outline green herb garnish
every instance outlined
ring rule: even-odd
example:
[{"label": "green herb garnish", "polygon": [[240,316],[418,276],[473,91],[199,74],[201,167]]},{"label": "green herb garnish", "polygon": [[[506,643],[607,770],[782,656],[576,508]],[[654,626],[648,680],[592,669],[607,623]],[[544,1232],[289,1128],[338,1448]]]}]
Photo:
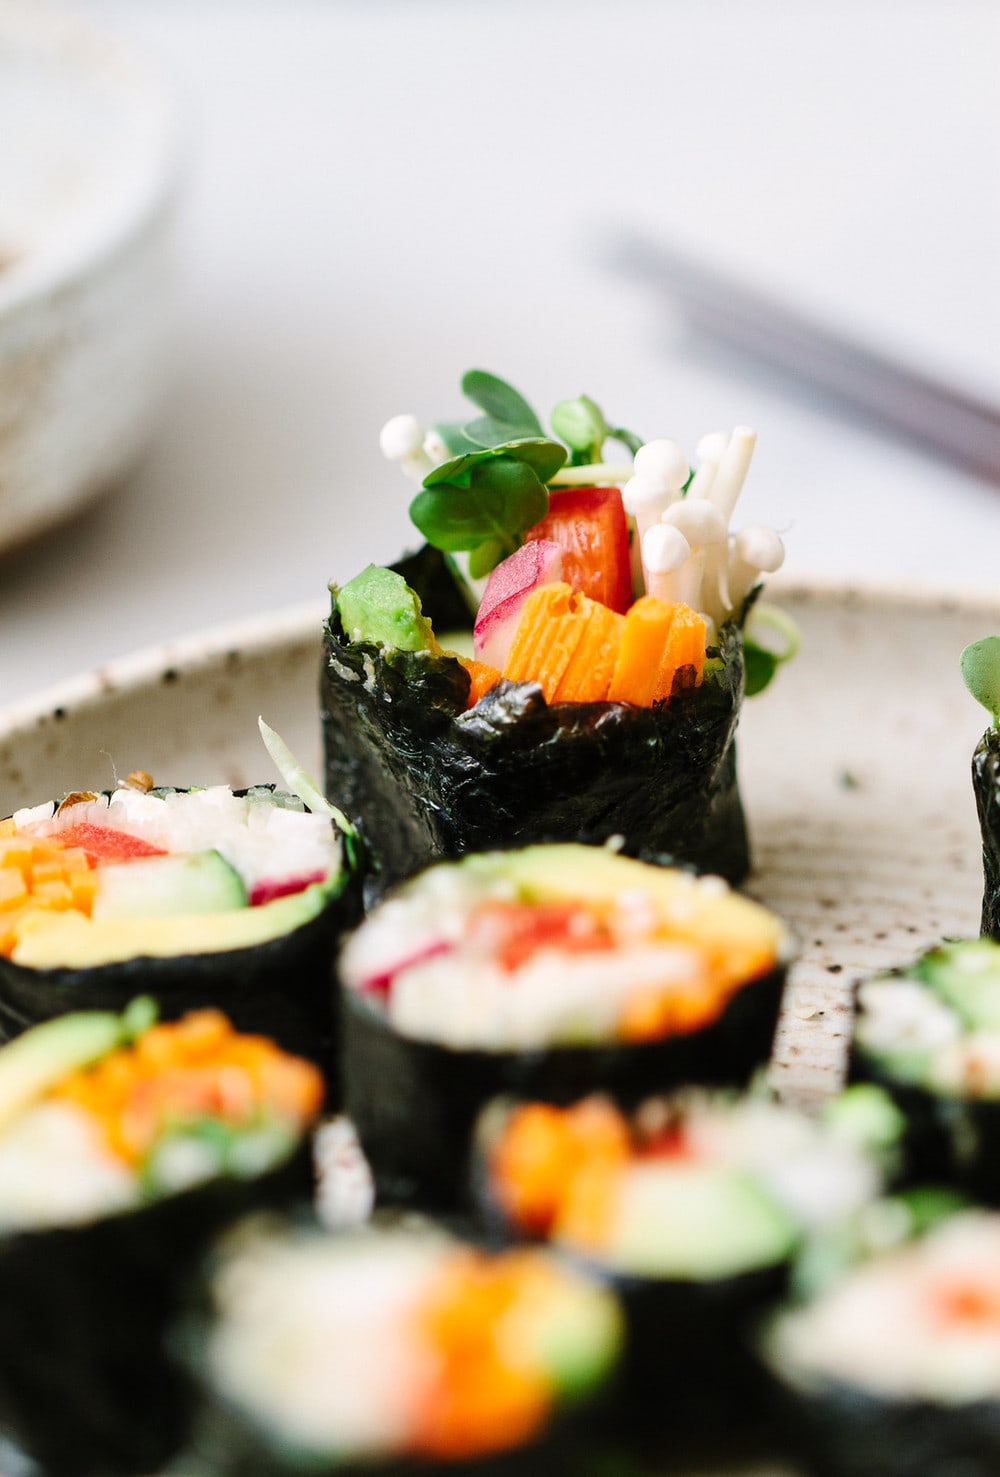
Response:
[{"label": "green herb garnish", "polygon": [[990,714],[993,729],[1000,728],[1000,637],[995,635],[984,638],[965,647],[961,654],[960,663],[962,677],[970,693]]},{"label": "green herb garnish", "polygon": [[484,370],[470,370],[462,377],[461,390],[481,413],[467,423],[443,422],[433,427],[451,457],[424,475],[422,487],[410,504],[410,519],[429,544],[447,553],[468,552],[470,577],[479,579],[520,546],[525,532],[541,520],[549,508],[547,486],[568,463],[572,468],[591,467],[598,471],[605,438],[621,440],[633,453],[642,443],[640,437],[622,428],[609,428],[600,407],[588,395],[559,403],[552,415],[552,428],[561,440],[549,438],[536,411],[513,386]]}]

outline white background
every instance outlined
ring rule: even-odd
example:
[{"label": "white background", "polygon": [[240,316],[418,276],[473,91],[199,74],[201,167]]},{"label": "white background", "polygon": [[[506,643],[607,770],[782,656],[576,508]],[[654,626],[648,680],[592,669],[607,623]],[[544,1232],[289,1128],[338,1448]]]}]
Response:
[{"label": "white background", "polygon": [[834,5],[755,0],[370,0],[271,0],[91,0],[76,7],[135,39],[175,76],[188,153],[176,234],[177,380],[154,443],[136,473],[91,511],[0,567],[0,707],[136,647],[315,597],[366,562],[394,557],[408,539],[408,484],[379,458],[379,425],[401,409],[432,419],[460,415],[459,374],[475,364],[508,376],[546,413],[556,399],[586,391],[643,436],[671,435],[691,448],[705,430],[750,422],[761,441],[738,521],[770,521],[784,532],[793,575],[995,588],[1000,544],[1000,491],[848,419],[743,362],[684,340],[656,292],[615,266],[615,252],[630,233],[684,248],[848,332],[1000,401],[1000,9],[988,0],[840,0]]}]

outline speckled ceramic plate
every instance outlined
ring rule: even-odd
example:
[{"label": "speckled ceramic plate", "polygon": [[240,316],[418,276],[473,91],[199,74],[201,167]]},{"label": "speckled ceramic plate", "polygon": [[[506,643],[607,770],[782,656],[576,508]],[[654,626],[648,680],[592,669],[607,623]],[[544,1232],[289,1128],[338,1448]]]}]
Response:
[{"label": "speckled ceramic plate", "polygon": [[[774,1065],[776,1081],[788,1097],[808,1102],[837,1087],[847,1042],[851,983],[867,971],[907,960],[941,936],[977,933],[981,885],[979,837],[970,780],[970,757],[985,720],[958,677],[958,656],[965,643],[1000,628],[1000,600],[927,598],[908,593],[776,586],[768,592],[799,622],[802,651],[766,695],[747,703],[740,729],[740,768],[756,859],[749,890],[785,917],[799,938],[800,956],[792,971]],[[0,814],[74,788],[105,786],[134,767],[148,768],[161,782],[245,784],[273,777],[255,726],[261,712],[315,771],[321,772],[317,688],[324,603],[317,602],[136,655],[0,714]],[[739,1477],[792,1477],[768,1465]],[[324,1159],[345,1151],[331,1140]]]},{"label": "speckled ceramic plate", "polygon": [[[784,586],[776,597],[802,627],[802,650],[766,694],[747,703],[740,727],[740,768],[756,859],[749,890],[787,919],[800,941],[774,1062],[777,1081],[787,1095],[804,1101],[835,1088],[844,1061],[851,982],[867,971],[907,960],[940,937],[978,932],[981,881],[978,831],[970,780],[970,755],[986,721],[959,678],[958,656],[965,643],[1000,628],[1000,602],[919,597],[913,594]],[[318,774],[321,770],[317,685],[324,604],[318,602],[145,652],[0,714],[0,814],[74,788],[107,786],[133,768],[146,768],[160,781],[181,785],[219,781],[242,785],[272,776],[255,724],[261,712]]]}]

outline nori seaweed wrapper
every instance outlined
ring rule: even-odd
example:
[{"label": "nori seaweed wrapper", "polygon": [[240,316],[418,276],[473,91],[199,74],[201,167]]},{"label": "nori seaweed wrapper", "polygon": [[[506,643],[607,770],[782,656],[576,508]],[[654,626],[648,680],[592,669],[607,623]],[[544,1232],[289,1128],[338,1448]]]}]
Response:
[{"label": "nori seaweed wrapper", "polygon": [[[325,628],[321,691],[327,791],[361,828],[380,868],[380,890],[430,862],[469,851],[514,847],[546,840],[600,842],[621,834],[628,855],[659,853],[738,883],[749,870],[748,838],[737,782],[734,735],[744,688],[742,636],[734,622],[722,628],[718,666],[701,685],[675,692],[668,704],[645,708],[611,702],[547,705],[537,684],[502,682],[466,712],[470,678],[458,660],[346,640],[335,608]],[[393,566],[414,587],[437,630],[444,632],[462,614],[466,630],[471,623],[440,554],[427,549]]]},{"label": "nori seaweed wrapper", "polygon": [[[0,1045],[47,1019],[73,1011],[97,1009],[119,1011],[137,995],[150,995],[157,1001],[160,1020],[171,1021],[196,1008],[214,1007],[223,1011],[238,1031],[267,1035],[286,1051],[313,1061],[331,1083],[336,1060],[336,1017],[331,1005],[332,965],[340,935],[359,920],[361,912],[361,873],[344,851],[341,888],[330,896],[320,914],[285,935],[250,947],[171,957],[138,957],[91,967],[42,969],[23,966],[0,954]],[[340,1096],[334,1082],[331,1101]]]},{"label": "nori seaweed wrapper", "polygon": [[993,1206],[1000,1206],[1000,1100],[938,1094],[918,1084],[900,1082],[893,1077],[884,1065],[854,1044],[851,1049],[847,1079],[852,1082],[871,1082],[886,1090],[906,1121],[900,1144],[900,1184],[946,1184],[956,1187],[974,1199]]},{"label": "nori seaweed wrapper", "polygon": [[893,1401],[856,1387],[831,1382],[803,1390],[772,1373],[767,1398],[771,1427],[782,1435],[787,1456],[802,1462],[804,1470],[816,1477],[995,1477],[1000,1468],[1000,1401],[978,1401],[961,1404],[937,1404],[925,1400]]},{"label": "nori seaweed wrapper", "polygon": [[235,1219],[259,1207],[288,1207],[310,1197],[313,1187],[311,1143],[305,1138],[288,1158],[255,1179],[218,1178],[146,1206],[81,1225],[9,1232],[0,1237],[0,1425],[44,1471],[69,1477],[109,1474],[136,1477],[158,1471],[185,1440],[193,1402],[192,1382],[165,1350],[165,1333],[176,1318],[187,1283],[212,1238]]},{"label": "nori seaweed wrapper", "polygon": [[341,990],[341,1070],[346,1111],[352,1119],[374,1175],[380,1200],[456,1210],[469,1196],[472,1143],[477,1116],[488,1101],[497,1096],[531,1097],[565,1106],[594,1091],[604,1091],[628,1107],[652,1094],[686,1084],[744,1086],[770,1056],[787,966],[783,963],[735,991],[714,1023],[696,1031],[640,1043],[609,1042],[595,1045],[557,1046],[529,1051],[460,1050],[405,1036],[392,1029],[383,1009],[350,989]]},{"label": "nori seaweed wrapper", "polygon": [[981,926],[981,933],[1000,942],[1000,731],[990,728],[982,737],[973,754],[972,765],[973,786],[981,830],[984,885]]}]

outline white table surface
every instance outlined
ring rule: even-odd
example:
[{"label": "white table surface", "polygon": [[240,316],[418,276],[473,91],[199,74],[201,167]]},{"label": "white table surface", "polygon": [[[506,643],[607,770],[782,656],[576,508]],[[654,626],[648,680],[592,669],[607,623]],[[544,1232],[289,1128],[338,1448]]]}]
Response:
[{"label": "white table surface", "polygon": [[768,521],[783,531],[795,575],[996,587],[1000,491],[852,422],[740,361],[686,343],[653,293],[609,264],[621,236],[632,231],[690,250],[840,328],[1000,400],[1000,10],[988,0],[840,0],[837,6],[791,5],[784,0],[623,0],[601,4],[563,0],[82,0],[79,9],[133,37],[174,73],[187,122],[188,165],[176,232],[176,388],[143,464],[92,511],[0,566],[0,708],[22,702],[71,675],[141,646],[314,597],[370,559],[391,559],[408,539],[408,484],[381,460],[376,441],[381,421],[404,408],[429,419],[460,414],[459,374],[475,364],[512,378],[542,410],[583,389],[644,436],[671,435],[692,448],[703,431],[747,422],[759,429],[758,453],[737,521]]}]

